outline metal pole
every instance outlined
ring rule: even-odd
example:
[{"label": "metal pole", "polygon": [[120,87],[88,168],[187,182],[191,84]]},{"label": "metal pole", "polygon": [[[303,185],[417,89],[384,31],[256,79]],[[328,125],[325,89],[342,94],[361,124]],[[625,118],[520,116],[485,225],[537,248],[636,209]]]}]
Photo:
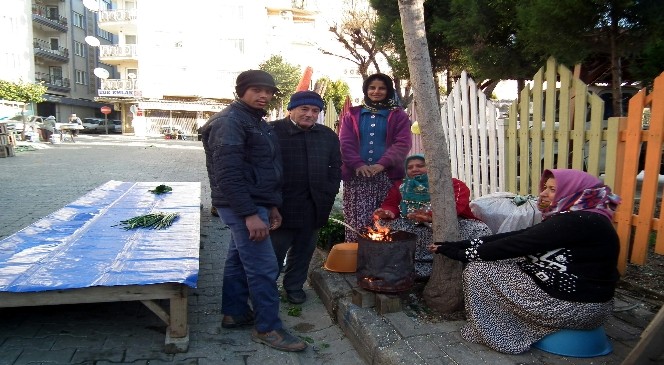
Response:
[{"label": "metal pole", "polygon": [[105,134],[109,135],[107,134],[109,133],[108,131],[108,120],[107,118],[108,114],[104,113],[105,117],[104,120],[105,118]]}]

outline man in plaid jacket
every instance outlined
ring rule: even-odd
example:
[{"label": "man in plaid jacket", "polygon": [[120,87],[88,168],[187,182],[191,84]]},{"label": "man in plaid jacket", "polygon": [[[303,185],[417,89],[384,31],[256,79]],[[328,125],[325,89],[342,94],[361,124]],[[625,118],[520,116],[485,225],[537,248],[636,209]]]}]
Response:
[{"label": "man in plaid jacket", "polygon": [[289,116],[271,123],[278,137],[283,160],[284,184],[282,189],[283,203],[279,210],[282,216],[282,224],[278,229],[271,231],[271,237],[280,270],[286,258],[286,265],[283,280],[287,300],[295,305],[307,301],[303,286],[307,278],[309,264],[316,246],[318,230],[326,224],[340,186],[341,174],[341,159],[339,139],[333,130],[317,122],[319,114],[325,106],[320,95],[312,91],[300,91],[292,95],[288,104]]}]

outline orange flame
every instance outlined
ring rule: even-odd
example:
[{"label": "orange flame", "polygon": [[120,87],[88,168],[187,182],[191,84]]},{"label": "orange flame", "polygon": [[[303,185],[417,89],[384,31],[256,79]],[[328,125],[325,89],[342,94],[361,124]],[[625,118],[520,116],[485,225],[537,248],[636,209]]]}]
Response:
[{"label": "orange flame", "polygon": [[381,225],[378,221],[374,222],[375,228],[371,226],[367,227],[367,235],[371,240],[376,241],[386,241],[388,242],[393,240],[390,235],[391,231],[389,227]]}]

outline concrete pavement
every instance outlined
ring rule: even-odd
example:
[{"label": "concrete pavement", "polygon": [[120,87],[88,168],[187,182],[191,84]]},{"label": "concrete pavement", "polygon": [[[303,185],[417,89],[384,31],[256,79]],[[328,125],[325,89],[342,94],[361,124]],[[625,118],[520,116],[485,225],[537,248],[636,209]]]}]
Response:
[{"label": "concrete pavement", "polygon": [[614,315],[606,328],[614,349],[611,355],[588,359],[568,358],[534,350],[515,356],[504,355],[463,340],[458,331],[464,321],[428,321],[408,311],[379,315],[374,308],[361,308],[351,303],[351,291],[356,286],[354,274],[332,273],[321,269],[325,253],[318,252],[312,264],[307,292],[309,299],[301,308],[301,316],[293,316],[298,308],[282,301],[281,312],[287,329],[311,343],[304,353],[282,353],[249,340],[249,330],[226,330],[221,328],[220,298],[223,263],[228,241],[228,230],[215,218],[209,215],[209,192],[201,142],[153,139],[143,140],[127,136],[82,136],[75,142],[52,145],[35,144],[36,150],[17,153],[16,157],[0,159],[0,183],[3,188],[0,194],[0,239],[5,237],[47,215],[109,180],[132,181],[201,181],[202,188],[200,272],[198,288],[189,292],[190,344],[188,353],[170,355],[162,352],[165,325],[153,314],[137,302],[0,309],[0,365],[47,364],[382,364],[605,364],[618,365],[636,344],[642,331],[654,315],[656,305],[625,291],[618,292]]}]

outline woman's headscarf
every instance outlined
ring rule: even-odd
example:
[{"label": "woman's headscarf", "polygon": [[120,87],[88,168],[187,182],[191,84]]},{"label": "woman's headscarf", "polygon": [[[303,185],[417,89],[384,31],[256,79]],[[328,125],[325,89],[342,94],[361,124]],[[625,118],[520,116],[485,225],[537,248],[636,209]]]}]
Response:
[{"label": "woman's headscarf", "polygon": [[[431,209],[428,174],[424,174],[414,177],[410,177],[406,174],[400,187],[400,191],[402,198],[399,208],[403,217],[412,212],[418,209]],[[470,197],[470,191],[466,185],[461,181],[453,178],[452,181],[457,215],[462,218],[471,219],[477,219],[472,213],[469,205]],[[419,159],[426,162],[424,154],[414,154],[407,157],[404,164],[407,172],[407,166],[410,161],[414,159]]]},{"label": "woman's headscarf", "polygon": [[[369,76],[363,83],[362,89],[364,96],[363,106],[373,112],[383,109],[393,109],[399,107],[397,98],[394,87],[393,80],[387,75],[381,73],[377,73]],[[369,99],[368,94],[368,88],[370,83],[377,79],[382,81],[385,83],[387,90],[386,98],[379,102],[375,102]]]},{"label": "woman's headscarf", "polygon": [[594,176],[582,171],[573,169],[548,169],[543,172],[540,182],[540,192],[542,191],[545,183],[552,174],[556,181],[556,190],[554,201],[545,209],[541,212],[544,220],[555,214],[567,211],[587,211],[599,213],[611,220],[616,209],[621,200],[619,196],[611,192],[611,188],[603,184],[601,180]]}]

